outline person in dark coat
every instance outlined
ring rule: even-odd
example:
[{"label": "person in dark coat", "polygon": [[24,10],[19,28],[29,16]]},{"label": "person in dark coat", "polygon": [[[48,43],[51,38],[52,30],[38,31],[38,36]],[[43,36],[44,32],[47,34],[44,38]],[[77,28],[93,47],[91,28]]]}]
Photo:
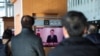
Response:
[{"label": "person in dark coat", "polygon": [[6,51],[6,56],[11,56],[12,55],[11,52],[11,41],[12,35],[13,37],[12,30],[8,28],[6,29],[4,30],[6,31],[4,31],[2,40],[4,45],[5,45],[5,51],[6,49],[5,53]]},{"label": "person in dark coat", "polygon": [[54,29],[51,29],[50,31],[50,35],[48,35],[47,39],[47,43],[57,43],[58,42],[57,37],[54,33]]},{"label": "person in dark coat", "polygon": [[43,48],[42,42],[40,38],[41,37],[36,36],[32,29],[32,27],[34,23],[34,18],[28,15],[24,15],[26,16],[23,16],[21,21],[22,27],[22,29],[21,33],[14,37],[13,36],[11,41],[13,42],[11,42],[12,52],[12,56],[45,56]]},{"label": "person in dark coat", "polygon": [[7,56],[5,50],[5,46],[2,42],[2,39],[0,39],[0,56]]},{"label": "person in dark coat", "polygon": [[87,38],[93,42],[95,44],[96,44],[100,45],[100,34],[98,33],[97,26],[93,24],[90,24],[88,27],[87,33],[89,34],[85,37]]},{"label": "person in dark coat", "polygon": [[[66,39],[64,40],[56,47],[47,55],[49,56],[100,56],[99,54],[99,50],[91,41],[87,39],[82,37],[82,36],[84,33],[86,28],[87,22],[87,20],[83,13],[76,11],[70,11],[63,17],[62,21],[62,25],[65,27],[63,27],[63,31],[67,31],[63,33],[65,34],[64,35]],[[68,38],[68,35],[66,33],[68,32],[69,36]]]}]

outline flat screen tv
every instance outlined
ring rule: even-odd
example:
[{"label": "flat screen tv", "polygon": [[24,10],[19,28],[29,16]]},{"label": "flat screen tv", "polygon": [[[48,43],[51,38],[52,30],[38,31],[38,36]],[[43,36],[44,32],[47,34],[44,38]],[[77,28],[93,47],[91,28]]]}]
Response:
[{"label": "flat screen tv", "polygon": [[35,30],[36,35],[39,36],[42,40],[44,46],[47,47],[53,47],[59,44],[63,39],[63,34],[62,27],[39,27],[37,26]]}]

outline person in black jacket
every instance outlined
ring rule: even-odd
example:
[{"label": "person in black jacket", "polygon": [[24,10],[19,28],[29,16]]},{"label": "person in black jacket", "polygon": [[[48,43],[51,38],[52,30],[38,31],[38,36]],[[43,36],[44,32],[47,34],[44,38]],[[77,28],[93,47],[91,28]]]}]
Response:
[{"label": "person in black jacket", "polygon": [[5,46],[2,42],[2,39],[0,39],[0,56],[7,56],[5,50]]},{"label": "person in black jacket", "polygon": [[11,44],[12,49],[11,47],[12,50],[12,56],[45,56],[43,48],[42,42],[40,37],[36,36],[32,29],[32,27],[34,23],[34,18],[28,15],[24,15],[26,16],[23,16],[21,21],[22,27],[22,29],[21,33],[14,37],[12,37]]},{"label": "person in black jacket", "polygon": [[5,46],[5,48],[6,56],[11,56],[12,55],[11,52],[11,41],[12,35],[13,37],[12,30],[8,28],[6,29],[5,30],[3,34],[3,40],[2,38],[3,43]]},{"label": "person in black jacket", "polygon": [[100,45],[100,34],[98,33],[97,26],[93,24],[90,24],[88,27],[87,34],[89,34],[85,37],[87,38],[93,42],[95,44]]},{"label": "person in black jacket", "polygon": [[[64,35],[66,39],[64,40],[56,47],[47,55],[49,56],[100,56],[99,54],[99,50],[91,41],[87,39],[82,37],[85,31],[87,23],[87,20],[83,13],[76,11],[70,11],[63,17],[62,21],[62,25],[64,26],[63,29],[64,32],[65,30]],[[67,31],[69,35],[69,36],[68,38]]]},{"label": "person in black jacket", "polygon": [[51,29],[50,32],[50,34],[47,38],[47,43],[57,43],[58,42],[57,37],[54,33],[54,29]]}]

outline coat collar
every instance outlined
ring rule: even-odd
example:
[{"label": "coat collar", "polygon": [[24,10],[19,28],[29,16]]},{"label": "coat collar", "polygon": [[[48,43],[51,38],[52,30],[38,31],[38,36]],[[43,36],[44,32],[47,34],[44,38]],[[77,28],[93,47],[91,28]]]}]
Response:
[{"label": "coat collar", "polygon": [[81,45],[86,44],[84,45],[88,44],[93,45],[93,43],[89,40],[83,37],[71,37],[67,39],[64,39],[62,42],[62,44],[70,44],[68,43],[72,44],[76,44]]},{"label": "coat collar", "polygon": [[33,33],[35,32],[31,29],[26,28],[22,28],[21,34],[22,33]]}]

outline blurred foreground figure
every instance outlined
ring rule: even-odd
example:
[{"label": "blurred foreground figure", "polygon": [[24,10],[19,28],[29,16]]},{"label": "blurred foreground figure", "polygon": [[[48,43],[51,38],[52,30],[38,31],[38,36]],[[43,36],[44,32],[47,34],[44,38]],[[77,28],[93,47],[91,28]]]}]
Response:
[{"label": "blurred foreground figure", "polygon": [[97,26],[96,26],[92,24],[91,23],[88,27],[87,34],[89,34],[85,37],[87,38],[95,44],[100,48],[100,35],[97,30]]},{"label": "blurred foreground figure", "polygon": [[[99,54],[99,50],[98,49],[91,41],[87,39],[82,37],[86,29],[87,24],[87,20],[85,16],[84,17],[83,13],[75,11],[70,11],[63,17],[62,21],[63,27],[64,25],[63,32],[64,30],[64,35],[66,39],[61,42],[56,48],[55,46],[55,49],[50,52],[48,56],[100,56]],[[68,37],[66,33],[68,32],[69,36],[69,38],[66,37]]]},{"label": "blurred foreground figure", "polygon": [[3,43],[5,46],[5,50],[6,56],[11,56],[11,41],[12,35],[13,37],[12,30],[10,29],[6,29],[3,34],[3,40],[2,38]]},{"label": "blurred foreground figure", "polygon": [[32,27],[34,23],[34,18],[28,15],[24,15],[26,16],[23,16],[21,22],[22,26],[22,30],[20,34],[12,38],[11,42],[12,41],[11,45],[12,43],[11,47],[12,45],[12,55],[15,56],[44,56],[44,52],[42,42],[40,38],[41,37],[36,36],[32,29]]}]

